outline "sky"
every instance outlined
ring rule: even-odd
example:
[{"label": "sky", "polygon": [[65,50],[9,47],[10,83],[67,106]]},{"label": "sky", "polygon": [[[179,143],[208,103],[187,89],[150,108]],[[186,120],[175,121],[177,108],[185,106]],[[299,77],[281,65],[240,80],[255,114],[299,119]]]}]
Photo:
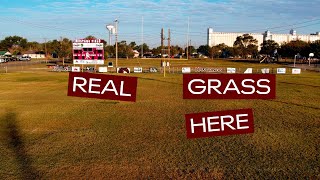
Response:
[{"label": "sky", "polygon": [[[136,44],[146,43],[151,47],[155,47],[160,46],[160,36],[161,28],[164,28],[165,38],[168,38],[168,28],[171,32],[171,45],[185,46],[187,43],[187,38],[191,41],[191,45],[196,46],[207,44],[207,28],[211,27],[214,31],[224,32],[262,33],[268,29],[273,33],[287,33],[292,29],[296,29],[298,34],[308,34],[320,31],[320,0],[307,1],[295,0],[266,0],[262,1],[256,0],[152,0],[148,1],[144,0],[137,1],[127,0],[119,0],[115,1],[105,0],[61,0],[57,1],[51,0],[1,0],[0,7],[0,40],[7,36],[17,35],[28,39],[28,41],[35,41],[42,42],[65,37],[73,40],[83,38],[90,35],[109,41],[109,35],[106,25],[114,23],[116,18],[118,21],[118,41],[126,40],[129,43],[135,40]],[[114,35],[111,40],[114,42]]]}]

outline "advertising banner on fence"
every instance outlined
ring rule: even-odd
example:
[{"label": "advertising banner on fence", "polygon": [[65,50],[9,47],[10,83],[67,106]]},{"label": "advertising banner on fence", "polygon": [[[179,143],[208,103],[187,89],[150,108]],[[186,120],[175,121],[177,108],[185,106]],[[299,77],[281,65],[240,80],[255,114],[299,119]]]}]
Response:
[{"label": "advertising banner on fence", "polygon": [[207,67],[196,67],[194,72],[199,73],[223,73],[223,69],[221,68]]},{"label": "advertising banner on fence", "polygon": [[189,67],[182,67],[182,73],[191,73],[191,68]]},{"label": "advertising banner on fence", "polygon": [[286,68],[277,68],[277,74],[286,74]]},{"label": "advertising banner on fence", "polygon": [[276,76],[273,74],[183,74],[183,98],[186,99],[275,99],[276,95]]},{"label": "advertising banner on fence", "polygon": [[261,68],[261,73],[264,74],[269,74],[270,73],[270,69],[268,68],[263,68],[262,70]]},{"label": "advertising banner on fence", "polygon": [[236,73],[236,68],[227,68],[227,73],[231,73],[232,74]]},{"label": "advertising banner on fence", "polygon": [[186,126],[186,130],[187,138],[199,138],[219,136],[242,134],[254,133],[254,122],[253,113],[252,109],[241,109],[237,110],[233,110],[214,112],[210,112],[190,114],[185,115]]},{"label": "advertising banner on fence", "polygon": [[292,74],[301,74],[301,69],[297,68],[293,68],[292,70]]},{"label": "advertising banner on fence", "polygon": [[108,72],[108,68],[106,67],[99,67],[98,71],[102,73],[104,73]]},{"label": "advertising banner on fence", "polygon": [[72,72],[80,72],[80,69],[82,68],[74,66],[72,68]]},{"label": "advertising banner on fence", "polygon": [[137,81],[137,77],[116,76],[112,75],[108,75],[88,73],[71,72],[69,73],[68,92],[68,96],[72,96],[90,98],[107,99],[114,100],[129,101],[136,102]]},{"label": "advertising banner on fence", "polygon": [[142,67],[134,67],[134,73],[142,73]]},{"label": "advertising banner on fence", "polygon": [[246,74],[252,74],[253,70],[252,68],[247,68],[245,72],[243,73]]}]

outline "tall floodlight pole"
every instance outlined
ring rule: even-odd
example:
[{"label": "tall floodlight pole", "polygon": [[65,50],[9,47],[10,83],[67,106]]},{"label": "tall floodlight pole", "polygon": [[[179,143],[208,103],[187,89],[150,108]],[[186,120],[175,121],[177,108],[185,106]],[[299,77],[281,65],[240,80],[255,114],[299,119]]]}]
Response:
[{"label": "tall floodlight pole", "polygon": [[115,22],[115,33],[116,47],[116,70],[117,72],[118,62],[118,45],[117,41],[118,39],[118,20],[117,19],[113,22]]}]

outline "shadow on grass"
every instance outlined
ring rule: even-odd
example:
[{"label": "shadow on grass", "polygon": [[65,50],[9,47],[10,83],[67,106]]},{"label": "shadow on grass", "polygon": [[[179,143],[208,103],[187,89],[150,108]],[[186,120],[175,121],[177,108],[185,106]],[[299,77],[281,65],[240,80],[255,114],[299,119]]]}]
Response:
[{"label": "shadow on grass", "polygon": [[9,110],[3,118],[4,122],[5,122],[3,126],[4,130],[4,137],[9,149],[12,150],[13,154],[14,154],[18,164],[17,164],[20,170],[21,178],[24,179],[39,179],[41,178],[39,172],[36,171],[32,166],[32,161],[31,157],[27,154],[25,144],[19,128],[17,125],[16,118],[16,113],[10,111]]}]

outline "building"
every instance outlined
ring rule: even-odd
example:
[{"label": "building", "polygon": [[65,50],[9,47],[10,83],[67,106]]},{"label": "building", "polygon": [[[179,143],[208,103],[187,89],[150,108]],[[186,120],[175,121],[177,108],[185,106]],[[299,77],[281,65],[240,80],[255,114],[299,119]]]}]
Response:
[{"label": "building", "polygon": [[32,58],[33,59],[38,59],[45,58],[45,54],[40,52],[28,51],[27,51],[23,53],[23,56],[28,56]]},{"label": "building", "polygon": [[11,57],[12,54],[8,51],[0,51],[0,58]]},{"label": "building", "polygon": [[264,33],[236,33],[218,32],[214,32],[212,28],[208,28],[207,37],[207,43],[210,47],[218,45],[223,43],[228,46],[232,47],[235,41],[238,36],[242,36],[244,34],[248,34],[252,36],[258,41],[258,46],[260,50],[261,46],[260,45],[264,42],[262,41],[273,40],[276,42],[280,45],[284,43],[287,43],[294,40],[300,40],[308,42],[313,42],[317,40],[320,40],[320,32],[315,33],[317,34],[303,35],[297,34],[296,30],[291,30],[289,34],[273,34],[269,31],[265,31]]}]

